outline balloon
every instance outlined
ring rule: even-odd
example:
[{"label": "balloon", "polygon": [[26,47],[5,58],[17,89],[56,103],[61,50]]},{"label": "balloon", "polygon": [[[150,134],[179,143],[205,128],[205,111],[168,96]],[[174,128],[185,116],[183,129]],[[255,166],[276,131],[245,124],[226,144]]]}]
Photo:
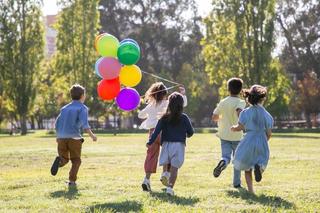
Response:
[{"label": "balloon", "polygon": [[97,40],[97,50],[100,55],[106,57],[112,57],[116,58],[117,56],[117,51],[119,46],[119,42],[117,38],[112,35],[105,33]]},{"label": "balloon", "polygon": [[97,51],[97,43],[100,38],[107,33],[103,33],[98,35],[95,37],[95,39],[94,46]]},{"label": "balloon", "polygon": [[119,94],[120,90],[120,83],[118,78],[110,80],[108,80],[104,79],[99,82],[97,87],[97,91],[99,96],[102,100],[111,100],[115,98]]},{"label": "balloon", "polygon": [[116,102],[119,108],[125,111],[129,111],[133,110],[137,108],[140,102],[140,96],[138,92],[135,89],[131,88],[123,88],[120,92],[116,98]]},{"label": "balloon", "polygon": [[108,79],[108,80],[116,78],[119,76],[121,68],[121,65],[117,59],[110,57],[106,57],[108,58],[102,58],[98,65],[98,71],[100,75],[101,75],[103,79]]},{"label": "balloon", "polygon": [[126,41],[128,42],[123,42],[118,49],[117,55],[120,62],[121,63],[125,65],[132,65],[138,62],[138,61],[140,57],[140,51],[139,49],[134,43],[130,42]]},{"label": "balloon", "polygon": [[98,67],[99,64],[103,58],[104,57],[102,57],[98,59],[95,64],[95,74],[101,78],[102,78],[102,77],[99,72]]},{"label": "balloon", "polygon": [[138,66],[134,65],[126,66],[128,65],[124,66],[121,69],[119,78],[121,83],[126,86],[129,87],[133,87],[139,84],[142,78],[142,74],[140,69]]},{"label": "balloon", "polygon": [[138,47],[138,48],[140,52],[140,48],[137,42],[134,40],[130,38],[127,38],[123,40],[120,42],[120,45],[124,43],[125,42],[130,42],[134,44]]}]

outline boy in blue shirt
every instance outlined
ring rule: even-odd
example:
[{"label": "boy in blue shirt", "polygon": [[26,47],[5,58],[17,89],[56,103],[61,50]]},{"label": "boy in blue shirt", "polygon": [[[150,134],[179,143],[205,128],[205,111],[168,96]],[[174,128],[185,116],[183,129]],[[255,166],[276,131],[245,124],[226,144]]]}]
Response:
[{"label": "boy in blue shirt", "polygon": [[59,156],[55,159],[51,168],[51,174],[56,175],[58,171],[59,167],[62,167],[68,163],[69,159],[71,160],[72,166],[69,173],[69,179],[68,186],[76,186],[77,175],[81,162],[81,154],[82,144],[84,140],[81,135],[81,130],[83,130],[89,134],[93,141],[97,141],[97,137],[92,133],[88,121],[88,108],[83,104],[86,98],[85,93],[85,88],[80,85],[76,84],[71,87],[70,92],[72,102],[62,107],[58,116],[56,120],[55,126],[57,137],[57,146]]}]

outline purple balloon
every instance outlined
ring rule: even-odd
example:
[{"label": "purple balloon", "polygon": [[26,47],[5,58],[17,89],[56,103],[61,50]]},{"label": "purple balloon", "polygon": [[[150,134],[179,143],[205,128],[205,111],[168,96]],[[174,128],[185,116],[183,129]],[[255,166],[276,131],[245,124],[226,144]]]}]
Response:
[{"label": "purple balloon", "polygon": [[95,71],[96,75],[100,77],[101,79],[102,77],[100,73],[99,74],[99,69],[98,68],[99,64],[103,58],[104,57],[102,57],[98,59],[95,64]]},{"label": "purple balloon", "polygon": [[99,61],[98,68],[99,74],[101,75],[103,79],[105,79],[109,80],[117,78],[119,76],[121,68],[121,65],[117,59],[110,57],[104,57]]},{"label": "purple balloon", "polygon": [[116,98],[116,102],[119,108],[125,111],[129,111],[133,110],[137,108],[140,102],[140,96],[138,92],[135,89],[131,88],[123,88],[120,92]]}]

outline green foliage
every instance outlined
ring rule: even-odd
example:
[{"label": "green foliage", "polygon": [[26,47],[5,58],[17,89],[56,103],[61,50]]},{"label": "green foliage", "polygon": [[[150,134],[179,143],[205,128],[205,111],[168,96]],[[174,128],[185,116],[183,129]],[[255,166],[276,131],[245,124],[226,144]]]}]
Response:
[{"label": "green foliage", "polygon": [[40,63],[43,58],[43,48],[44,44],[43,39],[43,30],[40,7],[40,1],[36,0],[21,0],[17,1],[9,0],[0,4],[0,22],[2,26],[0,33],[0,51],[1,82],[3,89],[3,95],[6,99],[8,103],[8,111],[18,116],[20,120],[22,130],[22,134],[26,134],[26,117],[30,109],[32,109],[34,98],[35,100],[35,87],[34,82],[39,70]]},{"label": "green foliage", "polygon": [[272,59],[271,52],[274,46],[274,37],[275,1],[266,1],[268,0],[255,1],[251,0],[247,1],[232,1],[221,0],[213,2],[213,12],[204,20],[207,32],[206,37],[202,40],[203,50],[202,52],[206,63],[206,71],[209,75],[212,82],[220,88],[219,91],[220,96],[227,96],[227,92],[226,81],[232,77],[241,77],[244,81],[244,86],[248,87],[254,84],[261,84],[269,88],[269,98],[267,104],[275,115],[279,115],[285,110],[289,102],[290,85],[285,74],[277,59]]}]

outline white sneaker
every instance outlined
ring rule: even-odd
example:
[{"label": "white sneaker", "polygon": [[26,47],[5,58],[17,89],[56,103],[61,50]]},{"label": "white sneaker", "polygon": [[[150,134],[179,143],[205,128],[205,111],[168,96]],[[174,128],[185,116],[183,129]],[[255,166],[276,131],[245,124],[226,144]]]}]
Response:
[{"label": "white sneaker", "polygon": [[169,184],[170,173],[168,172],[163,172],[161,176],[160,180],[164,186],[168,186]]},{"label": "white sneaker", "polygon": [[144,178],[143,182],[141,186],[142,186],[143,191],[151,191],[151,189],[150,180],[146,178]]},{"label": "white sneaker", "polygon": [[168,194],[170,196],[174,196],[174,191],[171,187],[167,187],[166,190],[166,194]]}]

